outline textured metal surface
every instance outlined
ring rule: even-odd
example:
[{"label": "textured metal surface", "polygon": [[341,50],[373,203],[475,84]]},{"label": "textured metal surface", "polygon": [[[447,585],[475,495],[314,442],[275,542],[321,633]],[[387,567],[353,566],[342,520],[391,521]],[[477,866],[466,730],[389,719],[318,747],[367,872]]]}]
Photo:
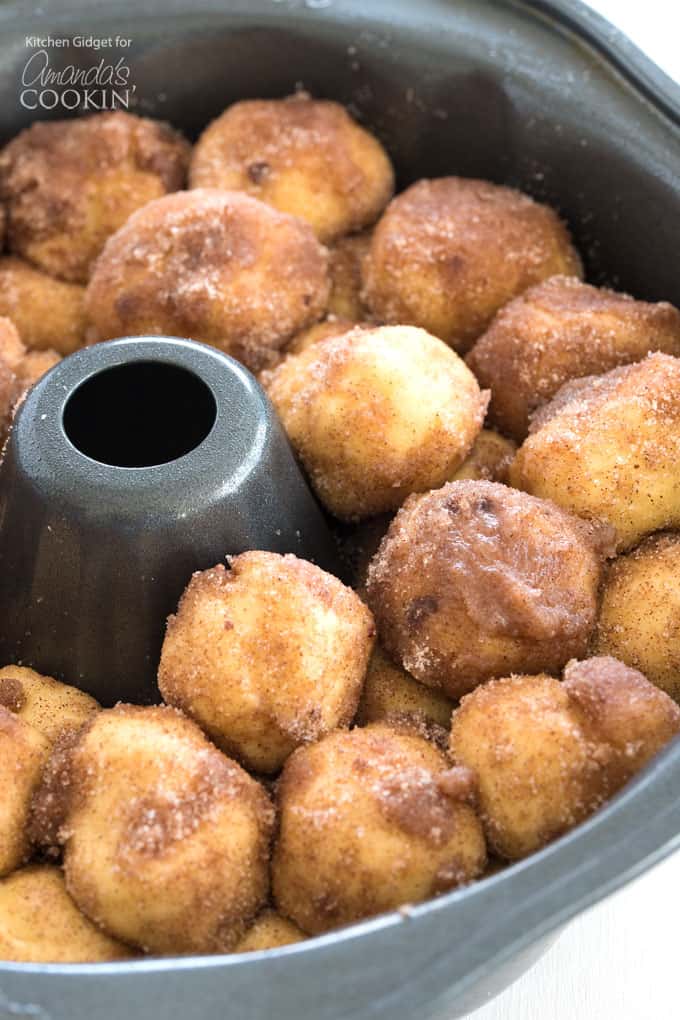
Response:
[{"label": "textured metal surface", "polygon": [[[576,3],[543,0],[534,4],[497,0],[372,0],[314,0],[202,0],[199,12],[182,0],[110,0],[105,4],[44,0],[38,5],[0,5],[0,86],[5,101],[0,112],[0,137],[10,137],[29,117],[14,101],[25,56],[22,43],[27,32],[126,34],[134,39],[129,61],[143,112],[166,116],[193,135],[228,102],[245,96],[286,94],[300,82],[315,93],[343,100],[381,135],[394,157],[401,187],[417,177],[457,172],[515,184],[556,205],[570,223],[592,279],[620,285],[642,297],[680,302],[680,282],[675,263],[680,226],[680,106],[677,90],[613,30]],[[142,1020],[226,1017],[230,1020],[381,1020],[460,1016],[493,994],[531,962],[542,941],[574,915],[676,848],[680,832],[680,747],[676,743],[602,812],[555,845],[491,879],[415,908],[408,917],[392,914],[311,942],[259,956],[171,960],[72,968],[0,965],[0,1015],[49,1017],[55,1020]]]}]

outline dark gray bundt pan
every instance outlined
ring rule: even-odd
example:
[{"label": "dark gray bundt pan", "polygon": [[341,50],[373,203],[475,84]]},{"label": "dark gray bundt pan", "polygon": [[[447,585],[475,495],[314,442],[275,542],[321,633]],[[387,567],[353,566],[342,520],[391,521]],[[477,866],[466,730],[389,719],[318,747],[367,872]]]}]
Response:
[{"label": "dark gray bundt pan", "polygon": [[[31,119],[18,101],[27,34],[128,35],[134,42],[128,53],[140,112],[165,117],[193,136],[230,101],[248,96],[281,96],[301,83],[313,93],[342,101],[379,134],[394,158],[401,187],[419,177],[454,173],[514,184],[557,206],[570,224],[592,281],[611,283],[644,298],[680,301],[677,254],[680,243],[680,91],[621,35],[577,2],[494,0],[198,0],[106,0],[43,0],[39,3],[0,2],[0,142],[10,138]],[[411,910],[408,915],[390,914],[305,944],[247,956],[171,959],[92,966],[43,966],[0,964],[0,1018],[30,1017],[39,1020],[207,1020],[222,1017],[232,1020],[405,1020],[461,1016],[493,996],[529,966],[564,923],[671,852],[680,838],[680,745],[676,742],[603,811],[556,844],[494,877]]]}]

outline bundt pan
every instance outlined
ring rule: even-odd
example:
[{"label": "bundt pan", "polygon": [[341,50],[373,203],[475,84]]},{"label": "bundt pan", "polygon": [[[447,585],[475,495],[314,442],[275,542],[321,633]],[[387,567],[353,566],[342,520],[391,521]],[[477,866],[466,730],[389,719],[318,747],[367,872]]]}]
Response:
[{"label": "bundt pan", "polygon": [[[401,187],[420,177],[457,173],[515,185],[556,206],[569,222],[592,281],[610,283],[646,299],[680,302],[680,281],[676,260],[680,221],[680,91],[605,22],[572,0],[419,0],[199,0],[44,0],[0,3],[0,143],[8,139],[35,117],[19,103],[26,36],[130,37],[125,54],[139,112],[164,117],[193,136],[229,103],[243,97],[285,95],[301,83],[315,95],[339,99],[380,135],[394,159]],[[398,914],[389,914],[297,946],[239,956],[168,959],[86,966],[0,964],[0,1018],[33,1017],[37,1020],[186,1020],[300,1020],[402,1020],[461,1017],[489,999],[529,967],[564,923],[671,852],[680,841],[680,744],[676,741],[610,804],[578,829],[534,856],[486,880]],[[53,49],[53,61],[95,63],[91,49]],[[18,583],[3,571],[2,586]]]}]

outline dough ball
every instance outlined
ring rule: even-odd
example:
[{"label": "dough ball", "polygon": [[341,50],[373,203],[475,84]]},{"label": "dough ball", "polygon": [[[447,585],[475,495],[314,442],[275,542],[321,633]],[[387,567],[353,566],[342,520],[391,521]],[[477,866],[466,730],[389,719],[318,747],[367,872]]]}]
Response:
[{"label": "dough ball", "polygon": [[159,669],[159,684],[163,698],[195,719],[219,746],[256,772],[276,772],[297,745],[317,740],[330,730],[349,725],[355,713],[374,637],[373,617],[357,595],[333,576],[296,556],[252,551],[232,558],[228,571],[223,565],[195,574],[181,599],[177,615],[169,618]]},{"label": "dough ball", "polygon": [[329,268],[331,283],[331,291],[328,308],[329,313],[341,318],[360,321],[368,318],[368,310],[362,296],[362,266],[370,248],[371,232],[365,231],[358,234],[348,235],[337,240],[329,249]]},{"label": "dough ball", "polygon": [[77,731],[101,709],[94,698],[78,689],[28,668],[11,665],[0,669],[0,704],[40,732],[52,743],[65,732]]},{"label": "dough ball", "polygon": [[377,139],[357,124],[340,104],[313,99],[303,92],[284,99],[274,100],[248,100],[235,103],[205,129],[194,147],[190,170],[190,187],[243,191],[283,212],[297,216],[309,223],[321,241],[329,241],[341,235],[360,230],[375,221],[391,197],[394,185],[394,176],[389,158]]},{"label": "dough ball", "polygon": [[481,826],[470,802],[474,792],[468,770],[451,770],[444,754],[424,738],[379,723],[365,728],[331,734],[318,743],[297,750],[287,762],[279,785],[279,833],[273,857],[273,888],[278,909],[311,935],[411,903],[418,902],[479,877],[487,860]]},{"label": "dough ball", "polygon": [[55,351],[27,351],[14,324],[7,318],[0,317],[0,448],[7,436],[15,411],[29,389],[45,372],[61,359]]},{"label": "dough ball", "polygon": [[599,377],[589,377],[566,384],[535,416],[532,431],[520,449],[510,469],[510,484],[553,502],[584,517],[605,520],[615,528],[619,550],[632,547],[650,532],[680,525],[680,478],[677,468],[680,458],[680,359],[656,352],[639,363],[615,369]]},{"label": "dough ball", "polygon": [[611,658],[596,658],[568,665],[563,683],[547,675],[517,676],[491,681],[465,697],[453,717],[450,748],[453,760],[475,772],[478,781],[480,810],[490,848],[501,857],[512,860],[527,856],[578,824],[598,809],[680,729],[680,709],[640,674]]},{"label": "dough ball", "polygon": [[461,466],[452,477],[450,481],[475,480],[482,480],[507,483],[509,468],[516,453],[516,447],[514,443],[492,430],[483,428],[479,433],[468,456]]},{"label": "dough ball", "polygon": [[375,317],[387,323],[407,323],[424,328],[459,351],[466,351],[487,327],[500,307],[532,285],[557,274],[581,276],[581,262],[572,245],[567,229],[552,209],[517,191],[478,180],[449,177],[418,182],[393,199],[374,231],[369,251],[363,263],[364,298]]},{"label": "dough ball", "polygon": [[121,705],[99,713],[82,732],[66,757],[57,752],[48,768],[36,811],[38,821],[50,827],[49,809],[59,817],[59,837],[64,847],[64,864],[68,891],[82,911],[111,936],[154,953],[220,953],[232,949],[267,899],[269,842],[273,813],[267,796],[260,785],[207,741],[195,725],[174,708]]},{"label": "dough ball", "polygon": [[86,283],[93,264],[107,240],[134,211],[150,201],[184,186],[189,155],[189,144],[169,125],[123,112],[107,112],[65,121],[36,122],[17,136],[0,153],[0,198],[7,202],[10,251],[24,257],[49,274],[71,282]]},{"label": "dough ball", "polygon": [[297,926],[274,910],[266,909],[256,919],[245,935],[235,947],[234,952],[241,953],[268,950],[304,941],[307,937]]},{"label": "dough ball", "polygon": [[680,702],[680,568],[680,535],[667,533],[648,537],[633,551],[617,558],[611,563],[603,587],[596,639],[598,653],[612,656],[641,671],[648,679]]},{"label": "dough ball", "polygon": [[304,223],[243,194],[203,189],[162,197],[135,213],[107,243],[87,289],[85,302],[90,342],[128,335],[177,335],[214,345],[254,369],[266,367],[290,338],[322,317],[328,298],[327,254]]},{"label": "dough ball", "polygon": [[39,351],[51,349],[65,356],[80,348],[84,342],[85,320],[83,305],[84,288],[79,285],[58,280],[33,267],[23,259],[12,256],[0,257],[0,314],[8,317],[15,323],[25,345],[30,349]]},{"label": "dough ball", "polygon": [[17,871],[0,881],[0,960],[27,963],[92,963],[131,958],[135,955],[131,949],[104,934],[82,914],[67,892],[61,869],[50,865],[34,865]]},{"label": "dough ball", "polygon": [[50,745],[46,737],[0,704],[0,789],[2,793],[0,800],[0,877],[10,873],[28,860],[31,848],[28,833],[28,826],[32,797],[39,783],[48,757]]},{"label": "dough ball", "polygon": [[489,420],[501,430],[521,442],[527,435],[531,413],[552,398],[563,384],[573,379],[603,372],[642,359],[651,350],[680,355],[680,312],[667,302],[651,303],[635,300],[627,295],[587,285],[573,277],[557,276],[532,288],[501,309],[485,334],[477,341],[466,360],[482,386],[491,389]]},{"label": "dough ball", "polygon": [[356,720],[359,725],[381,722],[413,726],[438,740],[441,732],[449,732],[453,702],[442,694],[418,682],[401,668],[390,660],[380,646],[376,645],[370,660],[364,683]]},{"label": "dough ball", "polygon": [[297,356],[287,358],[271,375],[267,391],[322,503],[335,515],[348,520],[397,509],[409,494],[442,485],[463,463],[481,427],[488,398],[459,357],[438,339],[415,327],[401,326],[356,330],[313,346]]},{"label": "dough ball", "polygon": [[610,529],[582,521],[546,501],[533,498],[502,485],[481,481],[460,481],[407,501],[394,519],[368,572],[367,594],[384,648],[414,677],[456,699],[488,679],[516,672],[557,671],[572,657],[585,655],[595,623],[603,555],[609,551]]}]

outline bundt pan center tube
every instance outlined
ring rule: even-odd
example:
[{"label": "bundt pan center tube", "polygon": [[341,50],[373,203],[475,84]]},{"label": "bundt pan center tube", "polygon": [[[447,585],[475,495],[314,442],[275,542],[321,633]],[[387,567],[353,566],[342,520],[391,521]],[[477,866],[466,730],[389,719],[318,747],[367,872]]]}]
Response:
[{"label": "bundt pan center tube", "polygon": [[[395,0],[274,3],[268,0],[203,0],[199,10],[180,0],[149,0],[142,8],[131,0],[46,0],[0,6],[0,143],[8,140],[37,116],[64,117],[64,110],[31,112],[19,103],[27,36],[130,38],[125,58],[140,112],[169,120],[193,137],[235,99],[289,95],[300,83],[314,95],[342,101],[377,134],[394,159],[399,190],[418,178],[458,174],[516,186],[557,208],[568,222],[592,283],[608,283],[644,299],[680,302],[676,257],[680,225],[680,97],[676,88],[611,27],[578,3],[542,0],[532,3],[492,0]],[[0,964],[0,1020],[22,1016],[53,1020],[178,1020],[223,1017],[233,1020],[381,1020],[454,1020],[488,1000],[529,966],[564,923],[677,848],[680,841],[680,748],[676,742],[594,817],[555,843],[502,873],[399,914],[391,914],[303,943],[263,953],[87,965]],[[201,410],[192,436],[169,425],[159,451],[152,432],[136,443],[133,427],[118,434],[81,428],[88,415],[103,415],[121,376],[78,389],[71,385],[79,357],[104,357],[117,343],[67,360],[36,388],[18,418],[4,481],[4,516],[24,477],[17,459],[21,430],[30,424],[36,404],[62,371],[69,379],[61,443],[100,477],[180,472],[211,445],[219,419],[219,395],[213,430],[201,441],[213,410],[200,382],[210,382],[193,361],[178,366],[192,372],[197,384],[170,370],[164,382],[176,396],[187,383]],[[3,568],[3,587],[43,584],[37,568],[42,552],[28,538],[48,525],[55,507],[32,495],[10,517],[16,567]],[[157,525],[167,512],[160,488],[146,493],[131,535],[121,526],[126,542],[147,542],[160,556],[169,534]],[[109,591],[103,604],[109,643],[122,632],[125,597]],[[175,599],[195,565],[207,565],[213,548],[192,546],[190,563],[178,564]],[[200,471],[182,482],[190,508],[207,505],[204,474]],[[73,60],[74,49],[53,49],[53,67]],[[108,513],[103,486],[91,476],[101,513]],[[57,608],[54,626],[64,644],[70,640]],[[131,509],[123,493],[112,500],[123,516]],[[192,540],[202,543],[205,519],[194,523]],[[241,535],[248,546],[264,543],[262,533]],[[320,516],[318,562],[327,550]],[[272,504],[259,501],[257,526]],[[74,535],[62,525],[59,541],[74,542]],[[173,607],[171,598],[153,610],[161,615]],[[58,662],[40,661],[41,669],[58,671]],[[311,556],[309,547],[291,545],[291,551]],[[145,364],[155,342],[146,340]],[[82,50],[83,67],[95,61]],[[102,615],[95,605],[80,608]]]},{"label": "bundt pan center tube", "polygon": [[211,347],[176,338],[128,338],[86,348],[61,362],[34,387],[18,411],[0,470],[0,568],[5,579],[0,592],[0,655],[4,661],[34,666],[76,684],[105,704],[158,700],[156,677],[165,617],[173,611],[190,574],[251,548],[291,552],[338,573],[332,536],[301,474],[271,405],[254,378],[234,360]]}]

